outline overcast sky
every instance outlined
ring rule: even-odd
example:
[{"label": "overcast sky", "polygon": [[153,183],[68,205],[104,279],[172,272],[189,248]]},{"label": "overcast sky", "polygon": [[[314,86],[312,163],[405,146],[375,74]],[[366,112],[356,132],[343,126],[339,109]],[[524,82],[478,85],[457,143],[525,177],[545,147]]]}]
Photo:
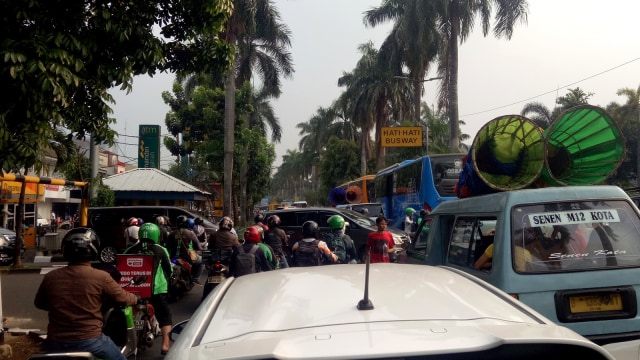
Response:
[{"label": "overcast sky", "polygon": [[[468,40],[459,47],[459,115],[465,123],[461,131],[473,137],[484,124],[497,116],[520,113],[524,104],[534,101],[540,102],[553,109],[556,97],[566,95],[567,89],[578,87],[593,94],[589,103],[603,107],[613,101],[623,103],[626,99],[615,95],[618,89],[627,87],[637,89],[640,85],[640,0],[529,0],[528,24],[517,25],[511,40],[496,39],[490,34],[484,39],[478,26]],[[276,0],[275,4],[292,33],[292,54],[295,71],[293,79],[283,81],[282,96],[272,104],[283,129],[282,143],[276,145],[277,167],[286,151],[298,149],[299,135],[296,125],[309,120],[320,106],[329,106],[344,89],[337,86],[337,79],[345,72],[352,71],[361,55],[357,50],[358,45],[370,41],[378,48],[390,30],[391,24],[386,24],[373,28],[365,27],[362,20],[364,11],[381,4],[383,0]],[[117,123],[114,127],[120,135],[116,149],[126,163],[137,164],[138,124],[161,124],[162,134],[168,133],[163,121],[169,108],[162,100],[161,91],[170,91],[174,76],[170,74],[159,74],[153,77],[136,77],[130,94],[117,90],[111,91],[117,103],[113,107]],[[423,100],[429,104],[436,104],[437,81],[426,82]],[[161,147],[161,164],[164,169],[173,159],[166,148]],[[437,76],[432,71],[427,77]]]}]

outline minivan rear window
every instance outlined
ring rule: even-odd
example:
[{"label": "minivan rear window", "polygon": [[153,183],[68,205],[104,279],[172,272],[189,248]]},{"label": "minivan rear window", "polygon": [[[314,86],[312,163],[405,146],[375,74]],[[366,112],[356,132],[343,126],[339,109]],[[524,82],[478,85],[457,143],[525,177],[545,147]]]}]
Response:
[{"label": "minivan rear window", "polygon": [[524,259],[527,263],[525,268],[515,270],[525,273],[540,273],[578,271],[625,267],[640,267],[640,220],[636,212],[628,202],[618,200],[600,201],[577,201],[527,205],[514,207],[511,212],[513,261]]}]

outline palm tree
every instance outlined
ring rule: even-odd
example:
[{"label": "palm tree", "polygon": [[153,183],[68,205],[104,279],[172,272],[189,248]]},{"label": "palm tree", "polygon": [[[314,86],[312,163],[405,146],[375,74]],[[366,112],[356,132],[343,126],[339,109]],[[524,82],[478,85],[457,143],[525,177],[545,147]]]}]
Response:
[{"label": "palm tree", "polygon": [[476,20],[476,16],[479,16],[483,35],[487,37],[490,27],[490,16],[495,5],[495,24],[493,28],[494,36],[499,38],[504,37],[508,40],[512,37],[515,25],[519,22],[526,23],[528,4],[526,0],[511,0],[507,1],[497,0],[447,0],[442,2],[444,6],[438,9],[439,23],[443,41],[441,54],[439,62],[439,75],[444,79],[439,98],[439,106],[448,109],[450,134],[450,142],[449,149],[453,152],[458,152],[460,147],[460,133],[458,103],[458,44],[465,42],[473,30]]},{"label": "palm tree", "polygon": [[[401,99],[407,99],[407,90],[411,85],[404,82],[395,81],[390,70],[380,60],[377,50],[373,47],[373,43],[370,42],[359,46],[359,50],[363,55],[352,72],[343,74],[338,81],[338,86],[346,86],[346,91],[341,95],[342,103],[350,104],[345,109],[350,113],[349,117],[360,130],[361,150],[361,172],[362,176],[366,175],[366,165],[371,156],[370,132],[375,125],[376,139],[380,139],[381,130],[383,126],[387,125],[389,117],[392,112],[393,102],[401,102]],[[381,144],[377,140],[376,145],[376,155],[377,167],[380,168],[384,157]]]},{"label": "palm tree", "polygon": [[526,103],[521,112],[521,115],[527,117],[534,122],[538,126],[543,129],[545,129],[553,122],[554,118],[554,114],[543,104],[539,102]]},{"label": "palm tree", "polygon": [[[392,19],[396,20],[392,30],[381,46],[380,51],[380,59],[387,67],[392,69],[396,77],[403,78],[412,82],[413,90],[412,98],[413,102],[413,109],[412,114],[413,124],[417,125],[420,121],[420,106],[423,93],[423,80],[428,72],[431,63],[437,58],[440,35],[438,31],[436,17],[423,15],[436,12],[435,1],[403,1],[385,1],[381,7],[365,12],[364,21],[366,25],[375,26],[385,21]],[[409,70],[409,74],[402,73],[405,68]]]},{"label": "palm tree", "polygon": [[[637,119],[638,130],[637,139],[637,143],[636,182],[640,181],[640,85],[636,90],[629,88],[622,88],[617,91],[617,95],[622,96],[626,96],[627,100],[624,105],[622,105],[618,111],[621,119]],[[624,123],[619,125],[623,127]]]},{"label": "palm tree", "polygon": [[[279,15],[277,10],[270,0],[234,0],[234,11],[227,24],[225,34],[225,40],[236,47],[236,61],[234,67],[227,72],[225,80],[225,126],[224,149],[225,158],[224,165],[224,203],[225,212],[230,213],[232,208],[233,163],[235,116],[235,92],[237,81],[242,82],[247,78],[251,78],[252,65],[259,63],[264,87],[273,95],[279,95],[279,74],[291,75],[292,71],[290,55],[282,50],[290,46],[289,33],[286,27],[279,22]],[[274,59],[269,67],[267,59]],[[276,58],[269,57],[277,54]]]}]

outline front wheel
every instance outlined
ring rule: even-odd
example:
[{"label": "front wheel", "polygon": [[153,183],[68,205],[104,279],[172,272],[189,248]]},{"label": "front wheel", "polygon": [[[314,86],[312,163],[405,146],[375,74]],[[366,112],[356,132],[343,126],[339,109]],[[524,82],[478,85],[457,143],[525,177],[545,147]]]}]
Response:
[{"label": "front wheel", "polygon": [[104,263],[110,264],[115,263],[116,259],[117,251],[115,247],[108,246],[103,248],[100,252],[100,260]]}]

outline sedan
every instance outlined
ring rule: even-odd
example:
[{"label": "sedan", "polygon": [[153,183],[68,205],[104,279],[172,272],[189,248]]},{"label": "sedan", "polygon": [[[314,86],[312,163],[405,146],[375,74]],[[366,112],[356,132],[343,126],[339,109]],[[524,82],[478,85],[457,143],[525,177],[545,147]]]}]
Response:
[{"label": "sedan", "polygon": [[16,232],[0,227],[0,265],[5,266],[13,264],[14,260],[14,256],[16,240]]},{"label": "sedan", "polygon": [[477,278],[452,268],[378,263],[379,264],[329,265],[312,268],[293,268],[253,274],[225,280],[203,301],[190,320],[174,326],[171,336],[175,341],[165,359],[391,359],[608,359],[614,359],[610,353],[567,328],[558,326],[500,290]]}]

